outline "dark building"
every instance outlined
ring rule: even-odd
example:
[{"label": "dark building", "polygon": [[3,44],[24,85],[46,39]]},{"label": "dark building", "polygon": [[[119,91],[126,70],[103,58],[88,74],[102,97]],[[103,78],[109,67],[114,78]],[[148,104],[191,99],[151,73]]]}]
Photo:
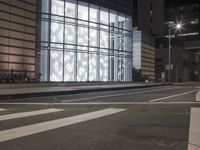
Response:
[{"label": "dark building", "polygon": [[183,81],[196,80],[198,75],[200,71],[199,66],[199,61],[200,39],[200,26],[199,21],[200,15],[200,1],[198,0],[137,0],[138,13],[137,20],[137,24],[138,28],[146,34],[150,36],[155,39],[156,57],[156,80],[159,81],[163,80],[168,81],[168,71],[167,66],[169,62],[169,39],[168,41],[169,33],[169,24],[174,26],[179,23],[183,24],[181,30],[177,30],[171,26],[170,28],[171,34],[171,47],[172,45],[171,54],[171,60],[173,67],[171,70],[171,77],[172,81]]},{"label": "dark building", "polygon": [[32,79],[36,77],[41,81],[54,82],[81,81],[131,81],[132,55],[132,0],[73,0],[0,0],[0,81],[11,80],[14,78],[19,81],[26,77]]}]

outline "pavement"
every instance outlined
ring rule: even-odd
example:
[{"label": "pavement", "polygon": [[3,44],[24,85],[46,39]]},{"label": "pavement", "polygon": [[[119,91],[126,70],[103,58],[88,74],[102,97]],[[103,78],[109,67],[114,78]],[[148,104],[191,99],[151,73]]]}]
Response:
[{"label": "pavement", "polygon": [[55,95],[72,94],[88,92],[106,91],[109,90],[118,90],[127,89],[140,88],[156,86],[170,85],[167,83],[132,83],[128,82],[126,83],[77,83],[79,84],[73,83],[47,83],[23,84],[0,84],[0,99],[11,99],[27,97],[33,97],[44,96]]},{"label": "pavement", "polygon": [[200,114],[200,102],[196,98],[200,89],[198,84],[183,86],[171,85],[135,88],[116,90],[111,90],[82,93],[35,97],[12,99],[2,99],[0,102],[0,149],[3,150],[81,150],[141,150],[200,150],[200,140],[199,136],[200,126],[199,118]]}]

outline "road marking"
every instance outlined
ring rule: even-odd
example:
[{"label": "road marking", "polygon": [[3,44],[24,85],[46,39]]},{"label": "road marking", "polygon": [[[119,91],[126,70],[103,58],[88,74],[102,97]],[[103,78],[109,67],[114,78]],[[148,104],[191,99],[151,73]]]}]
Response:
[{"label": "road marking", "polygon": [[200,101],[200,91],[198,91],[198,93],[196,95],[196,101]]},{"label": "road marking", "polygon": [[51,109],[38,110],[34,111],[26,112],[11,114],[3,115],[0,116],[0,121],[4,121],[7,120],[20,118],[33,116],[45,114],[56,112],[63,111],[62,109],[55,109],[51,108]]},{"label": "road marking", "polygon": [[6,111],[6,109],[0,108],[0,111]]},{"label": "road marking", "polygon": [[179,88],[181,87],[173,87],[175,88],[169,87],[171,88],[165,88],[161,89],[157,90],[159,89],[154,90],[150,90],[141,92],[130,93],[122,94],[109,95],[101,96],[90,97],[77,99],[75,99],[61,101],[65,103],[66,102],[73,102],[80,101],[89,100],[101,98],[116,97],[123,96],[132,95],[141,94],[150,93],[154,92],[161,91],[169,89],[174,89]]},{"label": "road marking", "polygon": [[126,102],[122,101],[124,102],[90,102],[74,103],[0,103],[0,104],[7,105],[49,105],[47,106],[62,105],[60,106],[65,105],[159,105],[174,104],[180,105],[184,104],[188,105],[195,104],[200,104],[200,102]]},{"label": "road marking", "polygon": [[200,118],[199,120],[200,112],[200,108],[191,108],[190,119],[190,124],[189,135],[188,150],[200,150]]},{"label": "road marking", "polygon": [[83,114],[75,116],[59,119],[45,122],[39,123],[21,127],[11,129],[2,131],[0,131],[0,142],[6,141],[34,134],[43,132],[66,126],[91,120],[106,116],[121,112],[126,110],[127,109],[110,108],[109,109],[105,109],[93,112]]},{"label": "road marking", "polygon": [[190,94],[198,91],[199,90],[193,90],[191,91],[182,93],[174,95],[169,96],[156,99],[150,100],[148,101],[152,102],[156,102],[168,99],[177,97]]}]

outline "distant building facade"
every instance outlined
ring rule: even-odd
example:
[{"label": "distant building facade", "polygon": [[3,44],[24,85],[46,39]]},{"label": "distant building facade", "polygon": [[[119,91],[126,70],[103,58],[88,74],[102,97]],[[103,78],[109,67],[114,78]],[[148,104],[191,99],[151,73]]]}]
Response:
[{"label": "distant building facade", "polygon": [[[168,38],[169,30],[168,24],[173,24],[182,23],[184,27],[180,30],[171,29],[171,41],[172,51],[171,56],[173,68],[171,71],[171,77],[172,81],[185,81],[196,80],[195,73],[199,72],[200,68],[199,67],[200,41],[200,26],[199,22],[200,18],[200,1],[198,0],[151,0],[135,0],[135,3],[137,3],[137,24],[134,25],[146,35],[155,40],[155,63],[156,81],[161,81],[161,78],[165,77],[164,81],[168,80],[168,73],[167,67],[169,58],[168,43]],[[176,66],[178,67],[176,70]]]},{"label": "distant building facade", "polygon": [[133,34],[133,67],[136,69],[141,71],[141,75],[144,77],[145,77],[150,81],[155,81],[155,55],[154,40],[153,40],[147,36],[146,36],[140,31],[134,31]]}]

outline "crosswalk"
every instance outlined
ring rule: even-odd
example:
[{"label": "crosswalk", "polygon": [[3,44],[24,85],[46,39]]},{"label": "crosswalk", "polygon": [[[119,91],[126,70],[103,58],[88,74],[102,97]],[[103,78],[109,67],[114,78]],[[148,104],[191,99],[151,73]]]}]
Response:
[{"label": "crosswalk", "polygon": [[199,118],[200,114],[200,108],[191,108],[190,118],[190,122],[189,137],[188,146],[188,150],[200,150],[200,122]]},{"label": "crosswalk", "polygon": [[[51,130],[79,123],[84,122],[95,119],[110,115],[121,112],[125,111],[127,109],[115,108],[106,108],[108,109],[97,110],[99,111],[88,112],[86,113],[73,116],[61,118],[59,119],[55,119],[48,121],[44,121],[37,123],[32,124],[4,130],[0,131],[0,142],[4,142],[10,140],[19,138],[32,135],[35,134],[40,133]],[[14,119],[37,116],[47,114],[58,113],[56,112],[66,111],[62,109],[49,108],[51,109],[45,109],[33,111],[23,112],[11,114],[0,115],[0,123],[3,121]]]},{"label": "crosswalk", "polygon": [[0,121],[2,121],[7,120],[20,118],[34,116],[41,115],[55,112],[64,111],[61,109],[46,109],[42,110],[39,110],[27,112],[18,113],[5,115],[1,115],[0,117]]},{"label": "crosswalk", "polygon": [[6,109],[2,108],[0,108],[0,111],[6,111]]}]

